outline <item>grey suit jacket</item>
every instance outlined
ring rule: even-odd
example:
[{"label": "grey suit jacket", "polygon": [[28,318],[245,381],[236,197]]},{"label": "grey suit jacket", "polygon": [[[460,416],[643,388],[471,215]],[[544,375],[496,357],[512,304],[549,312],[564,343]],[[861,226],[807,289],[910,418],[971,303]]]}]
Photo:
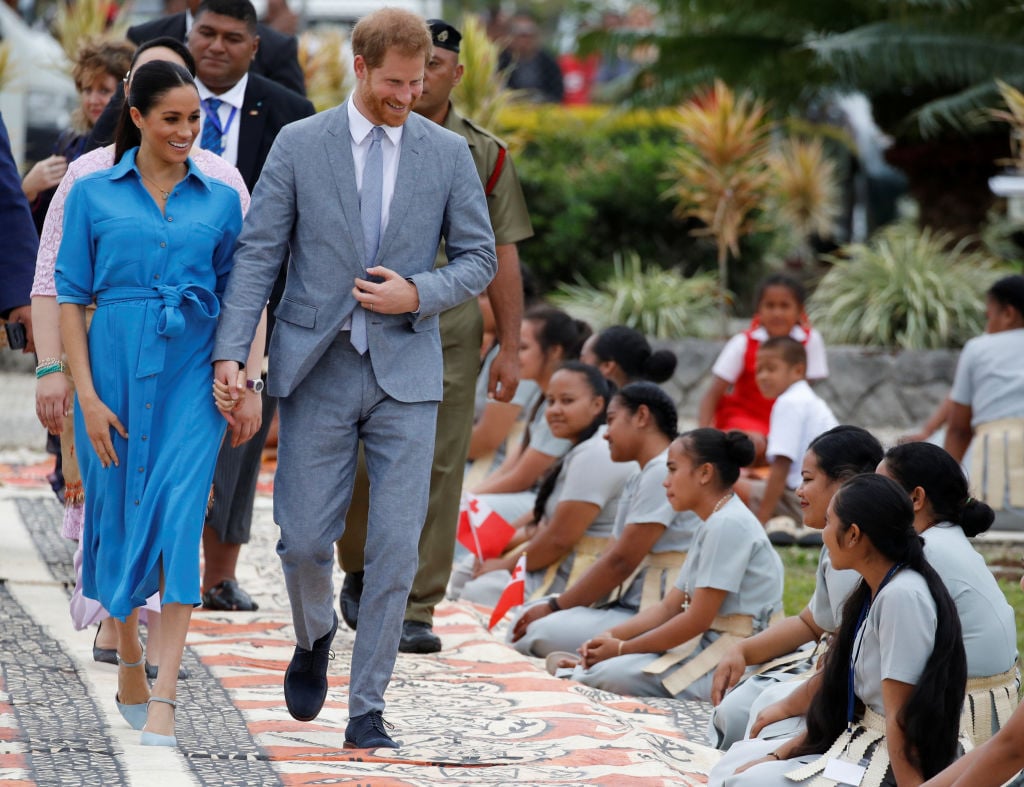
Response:
[{"label": "grey suit jacket", "polygon": [[[282,128],[268,156],[240,236],[222,308],[213,358],[243,362],[282,260],[288,259],[287,284],[276,312],[277,324],[271,341],[268,393],[284,397],[294,391],[325,351],[357,304],[352,292],[355,276],[365,277],[362,232],[346,104]],[[442,398],[443,365],[437,315],[481,292],[493,278],[497,267],[493,236],[483,191],[466,140],[413,113],[405,124],[393,199],[376,262],[414,281],[421,305],[418,314],[366,314],[369,352],[377,382],[390,397],[405,402],[438,401]],[[434,258],[440,238],[445,238],[450,264],[434,271]]]}]

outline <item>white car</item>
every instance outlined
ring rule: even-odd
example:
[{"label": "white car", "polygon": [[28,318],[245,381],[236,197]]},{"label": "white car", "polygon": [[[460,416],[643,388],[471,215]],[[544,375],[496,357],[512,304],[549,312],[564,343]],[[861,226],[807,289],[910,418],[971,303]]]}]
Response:
[{"label": "white car", "polygon": [[14,157],[24,172],[28,165],[49,155],[59,133],[70,126],[70,117],[79,100],[70,72],[70,64],[60,44],[49,34],[29,28],[19,16],[4,3],[0,2],[0,41],[8,50],[7,66],[0,84],[0,110],[10,135]]}]

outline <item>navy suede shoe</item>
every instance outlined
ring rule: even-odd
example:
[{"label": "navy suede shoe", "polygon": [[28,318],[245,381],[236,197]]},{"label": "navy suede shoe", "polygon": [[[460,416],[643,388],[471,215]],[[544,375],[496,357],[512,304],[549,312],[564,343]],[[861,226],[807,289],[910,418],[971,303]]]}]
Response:
[{"label": "navy suede shoe", "polygon": [[387,730],[395,728],[383,719],[381,711],[372,711],[350,719],[346,728],[344,748],[353,749],[399,748],[399,744],[390,737]]},{"label": "navy suede shoe", "polygon": [[284,679],[284,691],[286,703],[289,713],[296,719],[302,721],[311,721],[319,714],[325,700],[328,686],[327,677],[328,662],[335,656],[330,648],[338,626],[338,618],[335,614],[333,625],[329,632],[314,642],[312,650],[307,650],[297,645]]}]

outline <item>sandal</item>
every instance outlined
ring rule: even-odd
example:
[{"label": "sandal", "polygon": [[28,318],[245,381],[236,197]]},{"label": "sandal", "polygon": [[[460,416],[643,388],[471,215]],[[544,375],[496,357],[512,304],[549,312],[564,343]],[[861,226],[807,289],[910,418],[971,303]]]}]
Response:
[{"label": "sandal", "polygon": [[[121,704],[118,693],[115,697],[115,703],[119,712],[132,728],[136,730],[142,730],[146,722],[148,702],[137,704]],[[132,663],[124,662],[118,654],[117,659],[119,667],[132,668],[142,667],[146,661],[144,655],[139,661]]]},{"label": "sandal", "polygon": [[[143,730],[140,741],[141,745],[153,746],[176,747],[178,742],[175,735],[165,735]],[[156,702],[164,703],[169,705],[176,710],[177,702],[163,697],[154,696],[150,698],[149,703]]]},{"label": "sandal", "polygon": [[247,592],[242,589],[234,579],[226,579],[206,590],[202,595],[203,608],[224,611],[258,611],[258,605]]}]

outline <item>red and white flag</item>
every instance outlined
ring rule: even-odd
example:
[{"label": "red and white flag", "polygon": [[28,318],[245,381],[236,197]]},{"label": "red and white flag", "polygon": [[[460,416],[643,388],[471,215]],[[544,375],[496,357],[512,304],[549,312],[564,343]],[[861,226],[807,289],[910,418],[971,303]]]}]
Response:
[{"label": "red and white flag", "polygon": [[515,528],[477,497],[469,493],[465,493],[462,498],[458,523],[457,540],[473,553],[481,561],[500,556],[515,533]]},{"label": "red and white flag", "polygon": [[522,605],[525,600],[526,553],[522,553],[514,566],[510,580],[496,604],[488,625],[489,631],[501,620],[510,609]]}]

